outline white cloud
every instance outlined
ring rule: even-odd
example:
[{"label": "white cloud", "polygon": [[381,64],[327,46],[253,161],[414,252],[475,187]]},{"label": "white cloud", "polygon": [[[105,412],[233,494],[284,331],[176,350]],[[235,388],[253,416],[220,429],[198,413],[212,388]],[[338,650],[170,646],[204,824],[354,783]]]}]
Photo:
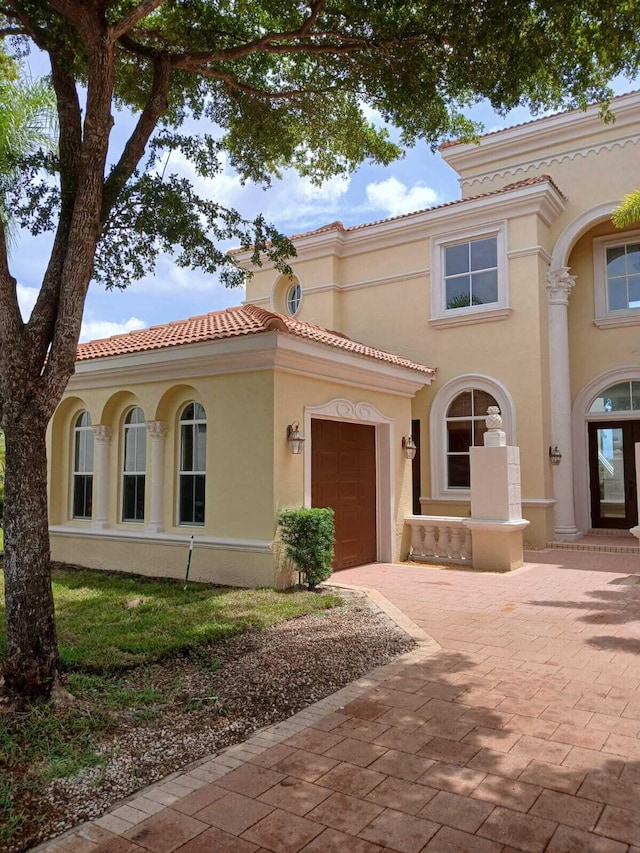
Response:
[{"label": "white cloud", "polygon": [[383,211],[388,215],[393,216],[407,213],[429,207],[438,202],[439,198],[435,190],[419,181],[410,188],[393,176],[386,180],[375,183],[371,183],[366,186],[366,193],[370,208]]},{"label": "white cloud", "polygon": [[366,120],[371,124],[378,128],[385,127],[392,129],[385,121],[379,111],[364,101],[360,101],[359,105]]},{"label": "white cloud", "polygon": [[145,328],[148,324],[134,316],[123,322],[107,321],[87,321],[83,322],[81,331],[80,340],[83,341],[96,340]]},{"label": "white cloud", "polygon": [[169,164],[169,170],[189,179],[199,194],[224,206],[236,208],[247,218],[252,218],[259,211],[279,228],[301,230],[311,223],[316,224],[319,218],[337,218],[344,204],[344,198],[351,185],[351,176],[336,175],[317,186],[308,178],[301,176],[293,169],[284,170],[281,180],[275,179],[268,189],[249,181],[243,185],[223,153],[220,158],[221,170],[216,176],[204,178],[197,174],[192,164],[180,152],[173,152]]},{"label": "white cloud", "polygon": [[17,287],[17,293],[19,305],[24,319],[28,319],[36,302],[39,291],[38,288],[30,287],[18,284]]}]

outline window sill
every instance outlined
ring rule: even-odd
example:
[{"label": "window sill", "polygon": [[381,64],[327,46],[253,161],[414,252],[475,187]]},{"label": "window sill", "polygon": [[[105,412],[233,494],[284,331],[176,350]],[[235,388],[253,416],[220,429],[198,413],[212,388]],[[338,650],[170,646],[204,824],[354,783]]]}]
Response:
[{"label": "window sill", "polygon": [[446,315],[433,318],[428,321],[429,325],[435,328],[443,328],[461,325],[465,325],[490,322],[507,318],[512,313],[512,309],[508,307],[501,307],[493,309],[457,314],[453,316]]},{"label": "window sill", "polygon": [[596,318],[593,321],[594,325],[602,329],[640,325],[640,312],[635,312],[617,316],[612,316]]}]

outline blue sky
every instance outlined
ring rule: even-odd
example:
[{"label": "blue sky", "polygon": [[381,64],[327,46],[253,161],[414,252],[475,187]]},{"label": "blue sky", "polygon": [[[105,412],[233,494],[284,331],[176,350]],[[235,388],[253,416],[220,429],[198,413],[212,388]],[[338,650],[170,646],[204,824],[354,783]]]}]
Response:
[{"label": "blue sky", "polygon": [[[228,165],[212,179],[203,180],[194,174],[187,163],[172,155],[172,170],[191,177],[201,193],[237,210],[249,219],[261,213],[285,234],[300,233],[339,219],[347,226],[405,213],[456,199],[460,196],[456,175],[437,153],[432,153],[426,145],[421,144],[406,152],[404,157],[387,167],[365,164],[349,177],[334,178],[318,188],[292,171],[286,173],[267,190],[250,183],[243,186],[238,177]],[[123,291],[107,291],[99,285],[91,284],[85,308],[82,340],[99,338],[239,304],[244,297],[244,291],[224,289],[214,276],[175,267],[170,257],[161,257],[153,275],[131,284]],[[23,314],[27,314],[33,305],[48,256],[48,238],[23,236],[11,253],[11,268],[17,279]],[[525,109],[518,109],[501,118],[484,105],[478,105],[469,112],[470,117],[482,122],[486,131],[514,125],[532,118]],[[118,113],[112,139],[114,153],[121,147],[132,124],[132,117],[126,113]],[[635,88],[624,79],[615,86],[616,94]],[[32,73],[44,72],[36,58]]]}]

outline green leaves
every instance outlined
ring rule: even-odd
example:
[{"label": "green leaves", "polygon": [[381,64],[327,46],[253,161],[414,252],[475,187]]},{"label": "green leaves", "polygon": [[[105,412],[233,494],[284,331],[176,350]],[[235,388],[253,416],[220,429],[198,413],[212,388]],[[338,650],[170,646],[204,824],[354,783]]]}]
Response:
[{"label": "green leaves", "polygon": [[[196,175],[209,178],[219,172],[221,152],[244,180],[265,183],[291,166],[317,184],[334,175],[351,172],[364,160],[387,164],[420,139],[433,146],[450,137],[474,141],[480,128],[464,117],[465,108],[484,97],[499,111],[525,104],[532,110],[586,105],[610,97],[608,82],[617,73],[636,74],[640,67],[640,5],[633,0],[462,0],[407,3],[403,0],[326,0],[308,5],[266,0],[254,3],[225,0],[167,0],[157,6],[148,3],[138,18],[139,0],[70,4],[66,16],[55,14],[48,3],[16,2],[19,16],[6,9],[0,18],[9,27],[20,28],[27,19],[35,40],[74,81],[76,88],[89,85],[87,60],[97,44],[89,44],[86,14],[106,29],[129,21],[117,42],[113,103],[137,113],[149,105],[155,63],[162,55],[171,69],[166,105],[148,162],[106,186],[104,232],[96,253],[95,278],[110,287],[122,287],[152,270],[159,252],[173,252],[177,265],[201,268],[206,274],[221,268],[229,285],[242,280],[219,245],[225,239],[257,247],[256,260],[263,250],[285,271],[285,254],[292,248],[260,219],[247,223],[236,213],[199,196],[187,181],[163,167],[167,152],[177,151],[193,164]],[[16,96],[11,62],[0,53],[0,174],[23,169],[27,196],[11,203],[20,221],[36,232],[56,227],[59,208],[57,183],[16,157],[48,143],[51,128],[30,125],[30,118],[50,115],[51,93],[41,84],[25,91],[50,110],[36,113]],[[400,144],[391,141],[385,127],[370,123],[371,109],[400,130]],[[15,108],[26,120],[17,135],[5,127]],[[59,166],[49,157],[49,176]],[[210,124],[194,129],[193,118]]]},{"label": "green leaves", "polygon": [[293,510],[285,510],[279,513],[280,536],[286,547],[286,553],[298,572],[305,575],[310,590],[331,575],[334,552],[335,529],[334,524],[334,510],[329,508],[305,508]]},{"label": "green leaves", "polygon": [[612,218],[614,225],[619,228],[624,228],[640,222],[640,189],[630,192],[624,196],[621,204],[613,211]]}]

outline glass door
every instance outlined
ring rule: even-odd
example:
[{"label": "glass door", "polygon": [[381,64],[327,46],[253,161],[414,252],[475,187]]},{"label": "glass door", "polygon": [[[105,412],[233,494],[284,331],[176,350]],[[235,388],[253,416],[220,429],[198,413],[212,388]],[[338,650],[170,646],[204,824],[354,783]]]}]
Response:
[{"label": "glass door", "polygon": [[591,505],[592,527],[597,528],[630,529],[638,524],[634,443],[640,441],[640,421],[616,421],[589,423],[589,456],[591,491]]}]

